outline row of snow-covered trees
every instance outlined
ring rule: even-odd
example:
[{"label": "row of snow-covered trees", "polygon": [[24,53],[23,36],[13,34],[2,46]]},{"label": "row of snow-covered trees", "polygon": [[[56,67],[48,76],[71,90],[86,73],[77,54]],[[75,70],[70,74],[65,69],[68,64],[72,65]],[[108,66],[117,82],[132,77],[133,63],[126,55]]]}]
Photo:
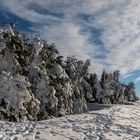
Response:
[{"label": "row of snow-covered trees", "polygon": [[122,84],[119,80],[119,75],[120,75],[118,70],[113,73],[114,74],[109,74],[104,71],[103,72],[101,78],[101,80],[99,81],[96,74],[92,75],[91,73],[89,82],[93,90],[93,94],[95,99],[95,102],[102,103],[120,104],[122,104],[128,102],[133,102],[139,99],[138,98],[137,96],[136,96],[134,83],[132,82],[127,85]]},{"label": "row of snow-covered trees", "polygon": [[70,114],[86,112],[87,110],[87,102],[108,103],[117,103],[121,104],[130,101],[136,101],[137,99],[135,92],[134,84],[132,83],[125,85],[119,82],[119,71],[115,71],[113,74],[109,74],[104,71],[101,77],[101,80],[98,79],[96,74],[88,74],[88,68],[90,65],[90,60],[85,61],[85,62],[77,60],[75,57],[68,57],[64,63],[62,55],[61,57],[54,44],[48,45],[45,40],[41,40],[38,36],[30,40],[25,36],[16,31],[15,27],[7,26],[0,29],[0,119],[5,119],[11,121],[15,121],[38,120],[47,119],[53,117],[57,117]]},{"label": "row of snow-covered trees", "polygon": [[[138,98],[136,95],[135,90],[135,86],[133,82],[131,82],[127,85],[122,84],[119,79],[120,75],[120,74],[119,70],[114,71],[113,74],[109,74],[104,70],[101,76],[101,80],[100,78],[99,80],[96,74],[89,74],[88,71],[88,67],[90,64],[90,60],[87,60],[85,63],[82,61],[77,60],[73,57],[69,57],[66,62],[66,68],[65,68],[68,75],[77,87],[79,87],[78,93],[82,92],[82,96],[83,95],[87,102],[91,102],[116,104],[122,104],[128,102],[133,102],[139,99]],[[76,85],[75,82],[75,81],[77,81]],[[83,89],[82,90],[82,91],[79,90]]]}]

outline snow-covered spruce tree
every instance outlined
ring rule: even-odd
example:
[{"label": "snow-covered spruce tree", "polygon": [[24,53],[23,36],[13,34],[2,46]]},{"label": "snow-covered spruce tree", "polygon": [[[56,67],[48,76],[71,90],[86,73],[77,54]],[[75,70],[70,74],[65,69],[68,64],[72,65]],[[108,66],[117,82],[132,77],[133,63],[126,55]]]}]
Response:
[{"label": "snow-covered spruce tree", "polygon": [[36,38],[34,41],[35,45],[34,44],[35,48],[33,53],[33,58],[30,65],[28,67],[29,75],[28,73],[29,80],[32,85],[32,91],[37,99],[41,102],[40,109],[40,113],[38,114],[38,118],[41,119],[46,119],[52,116],[61,116],[74,113],[73,112],[73,104],[72,95],[74,94],[70,80],[68,76],[63,68],[61,57],[58,52],[55,46],[53,45],[49,45],[44,41],[40,40],[40,38]]},{"label": "snow-covered spruce tree", "polygon": [[11,121],[38,120],[37,115],[39,111],[39,102],[31,91],[30,88],[31,84],[30,84],[27,76],[27,69],[28,63],[29,63],[27,58],[28,58],[30,50],[29,51],[30,47],[26,45],[21,34],[17,33],[15,29],[10,26],[6,26],[6,27],[0,29],[0,119],[5,119]]},{"label": "snow-covered spruce tree", "polygon": [[65,67],[66,73],[67,73],[71,81],[72,88],[74,93],[73,96],[74,113],[78,113],[87,111],[87,109],[86,102],[93,99],[91,88],[90,84],[87,82],[85,77],[89,76],[88,75],[88,68],[90,64],[90,60],[88,60],[85,62],[77,60],[74,56],[71,57],[67,57],[67,61],[66,59],[65,64],[66,62]]},{"label": "snow-covered spruce tree", "polygon": [[125,85],[125,92],[124,90],[125,94],[125,95],[127,99],[129,102],[133,102],[138,100],[140,99],[136,96],[135,91],[135,84],[133,82],[129,82],[131,83],[128,83],[128,85]]}]

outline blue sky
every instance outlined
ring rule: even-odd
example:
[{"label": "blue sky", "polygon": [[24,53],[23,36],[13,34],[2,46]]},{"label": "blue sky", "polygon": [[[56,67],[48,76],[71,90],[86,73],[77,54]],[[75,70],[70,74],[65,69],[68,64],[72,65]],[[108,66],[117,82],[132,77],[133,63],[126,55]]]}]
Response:
[{"label": "blue sky", "polygon": [[126,83],[130,81],[134,81],[136,85],[136,90],[140,97],[140,30],[140,0],[122,0],[118,1],[114,0],[39,0],[23,0],[25,1],[17,0],[0,0],[0,23],[2,24],[12,22],[16,22],[19,30],[29,33],[39,34],[50,43],[55,43],[59,50],[61,54],[65,56],[74,55],[78,58],[83,60],[87,59],[91,59],[91,64],[90,71],[94,73],[95,72],[100,75],[103,70],[104,69],[109,72],[120,69],[121,73],[121,80]]}]

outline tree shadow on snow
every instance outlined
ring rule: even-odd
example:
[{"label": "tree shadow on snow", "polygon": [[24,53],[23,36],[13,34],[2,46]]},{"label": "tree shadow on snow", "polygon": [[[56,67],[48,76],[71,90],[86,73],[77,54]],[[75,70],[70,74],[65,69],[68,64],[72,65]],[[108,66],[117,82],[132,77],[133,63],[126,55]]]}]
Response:
[{"label": "tree shadow on snow", "polygon": [[104,104],[92,103],[88,103],[87,105],[88,107],[89,112],[90,111],[94,111],[99,110],[108,109],[114,105],[110,104]]}]

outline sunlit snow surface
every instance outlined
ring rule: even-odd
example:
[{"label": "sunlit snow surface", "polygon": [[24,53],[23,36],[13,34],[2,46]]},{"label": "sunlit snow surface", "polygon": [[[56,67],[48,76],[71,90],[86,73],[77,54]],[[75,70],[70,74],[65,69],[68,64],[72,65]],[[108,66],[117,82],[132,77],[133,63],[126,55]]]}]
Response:
[{"label": "sunlit snow surface", "polygon": [[[41,140],[139,140],[140,138],[140,103],[136,103],[133,105],[115,105],[111,106],[107,105],[106,106],[102,105],[93,104],[93,109],[91,105],[90,104],[90,109],[95,111],[90,111],[86,114],[72,115],[54,119],[37,122],[36,122],[14,123],[1,121],[0,124],[0,139],[5,140],[32,140],[36,139]],[[97,106],[100,110],[95,110]]]}]

